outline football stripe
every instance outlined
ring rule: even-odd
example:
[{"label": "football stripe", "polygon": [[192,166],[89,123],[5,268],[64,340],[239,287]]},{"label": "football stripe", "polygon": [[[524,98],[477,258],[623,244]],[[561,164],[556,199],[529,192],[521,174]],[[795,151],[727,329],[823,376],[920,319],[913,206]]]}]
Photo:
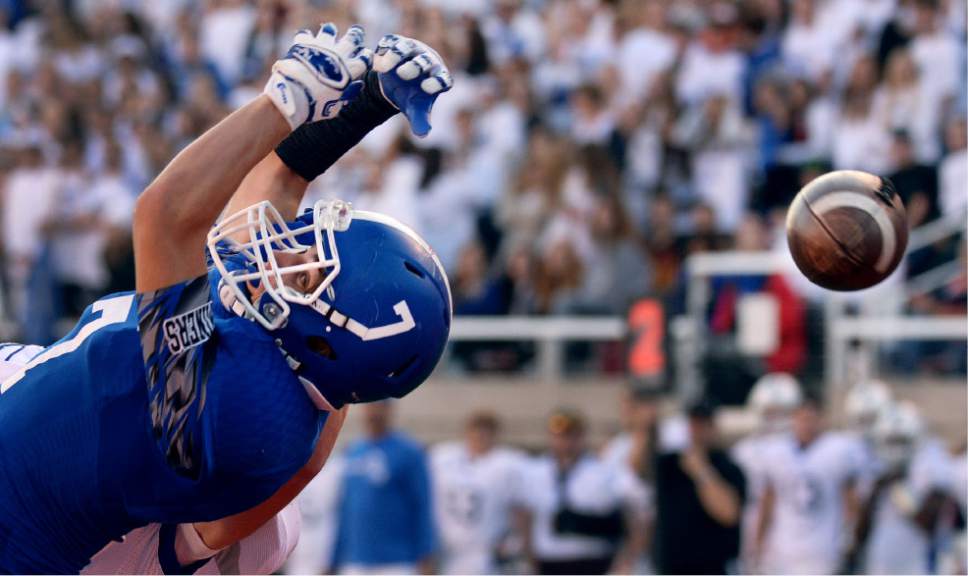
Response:
[{"label": "football stripe", "polygon": [[874,268],[881,273],[888,271],[897,251],[895,231],[892,222],[883,207],[875,200],[859,193],[846,191],[828,193],[809,203],[810,207],[816,214],[821,215],[831,210],[844,207],[854,208],[863,211],[873,218],[881,233],[881,252]]}]

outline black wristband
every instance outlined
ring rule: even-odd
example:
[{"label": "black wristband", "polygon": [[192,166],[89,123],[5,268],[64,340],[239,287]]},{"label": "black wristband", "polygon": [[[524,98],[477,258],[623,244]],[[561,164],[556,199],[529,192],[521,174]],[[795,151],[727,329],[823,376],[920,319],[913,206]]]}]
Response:
[{"label": "black wristband", "polygon": [[371,70],[365,76],[363,88],[356,99],[344,106],[336,118],[302,125],[278,145],[275,151],[285,165],[307,181],[311,181],[323,173],[373,129],[395,115],[399,111],[389,103],[382,94],[377,73]]}]

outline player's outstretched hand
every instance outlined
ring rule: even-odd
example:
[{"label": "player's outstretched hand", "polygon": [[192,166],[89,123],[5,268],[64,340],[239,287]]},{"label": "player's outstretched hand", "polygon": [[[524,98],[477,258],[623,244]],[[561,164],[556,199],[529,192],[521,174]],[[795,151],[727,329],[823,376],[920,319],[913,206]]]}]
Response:
[{"label": "player's outstretched hand", "polygon": [[364,31],[362,27],[354,25],[337,41],[338,29],[333,23],[322,24],[318,33],[314,34],[308,30],[303,30],[296,34],[288,53],[273,65],[272,73],[264,91],[294,129],[305,123],[336,117],[343,105],[357,96],[362,88],[361,78],[370,69],[373,59],[373,53],[364,47]]},{"label": "player's outstretched hand", "polygon": [[450,89],[453,82],[447,67],[437,52],[427,45],[417,40],[389,33],[378,42],[374,63],[374,69],[379,75],[380,87],[386,99],[406,116],[414,134],[419,137],[425,136],[431,129],[429,118],[432,107],[438,95]]}]

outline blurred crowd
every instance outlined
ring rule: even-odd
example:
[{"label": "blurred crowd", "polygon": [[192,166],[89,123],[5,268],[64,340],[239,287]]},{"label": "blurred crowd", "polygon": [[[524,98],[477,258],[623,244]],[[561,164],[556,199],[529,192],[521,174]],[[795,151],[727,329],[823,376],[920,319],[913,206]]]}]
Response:
[{"label": "blurred crowd", "polygon": [[[830,168],[856,168],[892,176],[906,203],[912,227],[966,210],[966,149],[965,2],[961,0],[557,0],[5,0],[0,3],[0,165],[6,317],[25,341],[47,343],[57,334],[56,319],[73,317],[98,294],[132,287],[130,220],[133,199],[180,149],[231,110],[259,94],[269,67],[297,29],[322,21],[364,24],[371,44],[390,31],[420,38],[439,50],[453,72],[456,87],[436,104],[431,135],[421,141],[410,137],[400,117],[383,125],[311,187],[310,197],[339,196],[362,208],[386,211],[416,228],[434,246],[450,273],[458,315],[623,313],[635,298],[650,296],[682,302],[682,261],[691,253],[726,249],[783,250],[783,209],[803,183]],[[966,280],[962,275],[911,304],[920,313],[965,313]],[[964,241],[938,244],[908,259],[908,276],[964,255]],[[811,292],[774,283],[769,288],[794,306]],[[503,362],[471,353],[465,361],[486,366]],[[796,369],[789,359],[776,368]]]},{"label": "blurred crowd", "polygon": [[878,381],[863,382],[846,393],[844,426],[831,428],[820,405],[788,374],[770,373],[758,381],[748,399],[748,412],[756,422],[739,437],[725,437],[714,405],[701,401],[676,412],[652,392],[631,390],[620,409],[624,429],[601,446],[593,444],[581,411],[559,409],[547,418],[544,441],[525,452],[502,441],[499,415],[485,411],[469,414],[461,438],[425,447],[394,423],[394,406],[386,402],[360,406],[363,433],[339,449],[297,500],[302,517],[302,537],[288,561],[286,573],[301,574],[961,574],[966,570],[965,525],[968,461],[964,443],[952,449],[932,433],[914,404],[893,398],[890,389]]}]

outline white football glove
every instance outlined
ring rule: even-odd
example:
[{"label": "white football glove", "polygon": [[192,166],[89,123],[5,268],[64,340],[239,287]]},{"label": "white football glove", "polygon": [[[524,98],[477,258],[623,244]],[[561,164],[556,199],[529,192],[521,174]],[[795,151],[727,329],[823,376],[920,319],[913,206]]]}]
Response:
[{"label": "white football glove", "polygon": [[318,33],[314,35],[308,30],[302,30],[294,36],[293,43],[285,57],[274,63],[272,73],[264,91],[294,129],[305,123],[336,117],[343,105],[357,96],[363,86],[360,79],[370,68],[373,58],[373,52],[363,47],[364,32],[362,27],[354,25],[337,41],[338,28],[330,22],[322,25]]}]

